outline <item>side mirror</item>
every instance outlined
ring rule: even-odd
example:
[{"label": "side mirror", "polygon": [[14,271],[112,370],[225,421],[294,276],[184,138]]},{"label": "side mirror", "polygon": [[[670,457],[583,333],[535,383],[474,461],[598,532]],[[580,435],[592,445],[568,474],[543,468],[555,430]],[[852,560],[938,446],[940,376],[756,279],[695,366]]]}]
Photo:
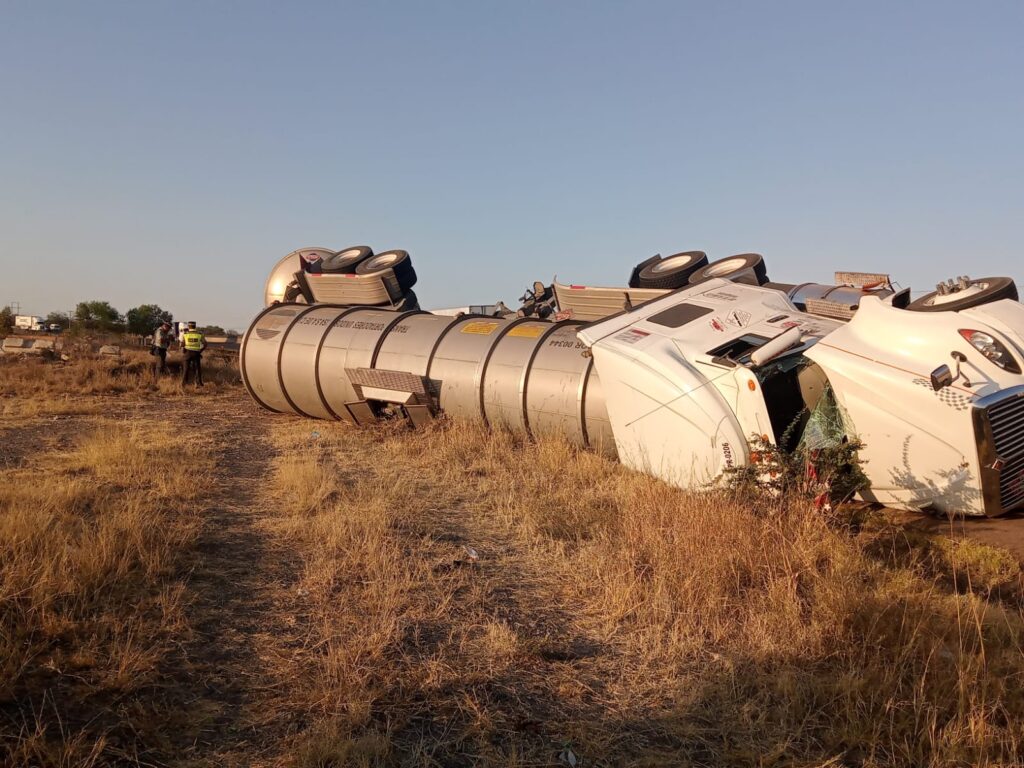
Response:
[{"label": "side mirror", "polygon": [[933,390],[938,391],[951,385],[954,381],[954,377],[948,365],[944,364],[932,371],[930,377]]}]

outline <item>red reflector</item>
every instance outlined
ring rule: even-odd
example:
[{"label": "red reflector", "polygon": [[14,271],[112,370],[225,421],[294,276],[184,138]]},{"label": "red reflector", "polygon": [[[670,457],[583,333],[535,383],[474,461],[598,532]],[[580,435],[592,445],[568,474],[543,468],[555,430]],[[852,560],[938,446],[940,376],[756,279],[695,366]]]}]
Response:
[{"label": "red reflector", "polygon": [[569,285],[570,289],[577,290],[586,289],[587,287],[588,286],[580,285]]}]

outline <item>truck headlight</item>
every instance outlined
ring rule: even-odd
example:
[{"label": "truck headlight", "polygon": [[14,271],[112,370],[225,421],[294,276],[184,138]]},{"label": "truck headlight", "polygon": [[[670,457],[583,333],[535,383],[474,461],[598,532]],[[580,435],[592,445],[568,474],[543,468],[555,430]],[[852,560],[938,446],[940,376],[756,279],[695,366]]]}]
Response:
[{"label": "truck headlight", "polygon": [[958,333],[978,351],[988,359],[1002,369],[1012,373],[1021,373],[1021,369],[1018,363],[1004,344],[989,334],[978,330],[966,329],[960,329]]}]

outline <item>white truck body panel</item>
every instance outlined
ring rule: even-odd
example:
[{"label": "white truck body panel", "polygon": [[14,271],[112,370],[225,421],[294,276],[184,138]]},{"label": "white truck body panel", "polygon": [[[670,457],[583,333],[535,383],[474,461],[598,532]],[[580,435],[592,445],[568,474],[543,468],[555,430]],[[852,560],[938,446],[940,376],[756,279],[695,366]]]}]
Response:
[{"label": "white truck body panel", "polygon": [[578,335],[590,347],[607,396],[607,406],[621,462],[685,488],[710,484],[726,470],[748,461],[748,441],[753,435],[773,437],[768,412],[755,376],[745,367],[715,362],[711,351],[742,338],[756,336],[766,341],[797,325],[809,340],[840,327],[838,322],[799,313],[781,292],[715,279],[650,302],[632,311],[583,328]]},{"label": "white truck body panel", "polygon": [[[1024,489],[1024,418],[1004,403],[1004,444],[1013,455],[995,456],[982,433],[987,404],[1020,395],[1020,411],[1024,414],[1024,375],[1003,370],[983,356],[958,332],[962,329],[980,330],[1001,340],[1021,362],[1024,357],[1024,305],[1007,299],[960,312],[914,312],[896,308],[875,297],[864,297],[854,318],[846,324],[802,313],[778,290],[713,279],[580,329],[579,338],[590,347],[607,395],[609,418],[622,462],[682,487],[704,487],[716,481],[724,470],[749,461],[748,440],[763,435],[776,442],[781,438],[771,426],[770,412],[777,404],[765,402],[760,374],[747,358],[729,361],[711,352],[732,342],[763,343],[793,326],[802,329],[800,345],[782,356],[801,355],[821,368],[848,420],[848,431],[864,443],[860,458],[871,485],[862,495],[866,499],[905,508],[981,515],[1001,513],[999,498],[1017,500],[1016,482]],[[960,378],[938,392],[932,388],[930,373],[942,364],[955,365],[953,353],[964,355]],[[1017,480],[998,477],[1002,466],[1021,475]]]}]

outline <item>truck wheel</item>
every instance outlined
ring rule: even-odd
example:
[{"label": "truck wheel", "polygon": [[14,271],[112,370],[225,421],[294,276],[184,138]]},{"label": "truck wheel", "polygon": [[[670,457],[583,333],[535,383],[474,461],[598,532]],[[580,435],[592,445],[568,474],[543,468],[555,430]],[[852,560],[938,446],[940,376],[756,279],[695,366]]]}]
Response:
[{"label": "truck wheel", "polygon": [[639,274],[642,269],[663,259],[659,253],[635,265],[631,273],[628,283],[628,287],[633,288],[640,288]]},{"label": "truck wheel", "polygon": [[709,264],[706,253],[699,251],[690,251],[675,254],[646,265],[639,272],[637,278],[639,288],[674,289],[687,285],[688,280],[693,273]]},{"label": "truck wheel", "polygon": [[417,296],[413,290],[409,290],[404,295],[400,301],[395,306],[396,311],[407,311],[420,309]]},{"label": "truck wheel", "polygon": [[910,303],[906,308],[911,311],[929,312],[944,311],[957,311],[1004,299],[1018,300],[1019,296],[1017,288],[1013,280],[1007,277],[990,277],[966,281],[965,288],[956,287],[953,291],[944,294],[934,291]]},{"label": "truck wheel", "polygon": [[712,278],[719,278],[762,285],[768,281],[765,264],[762,255],[754,253],[746,253],[733,255],[716,261],[694,272],[689,278],[689,284],[696,284]]},{"label": "truck wheel", "polygon": [[373,256],[373,250],[366,246],[352,246],[343,249],[323,259],[321,265],[322,272],[332,274],[353,274],[358,264],[369,257]]},{"label": "truck wheel", "polygon": [[393,250],[383,252],[361,262],[356,266],[355,273],[359,275],[372,275],[382,273],[389,269],[393,271],[399,286],[403,292],[407,292],[415,285],[417,278],[408,253],[403,250]]}]

